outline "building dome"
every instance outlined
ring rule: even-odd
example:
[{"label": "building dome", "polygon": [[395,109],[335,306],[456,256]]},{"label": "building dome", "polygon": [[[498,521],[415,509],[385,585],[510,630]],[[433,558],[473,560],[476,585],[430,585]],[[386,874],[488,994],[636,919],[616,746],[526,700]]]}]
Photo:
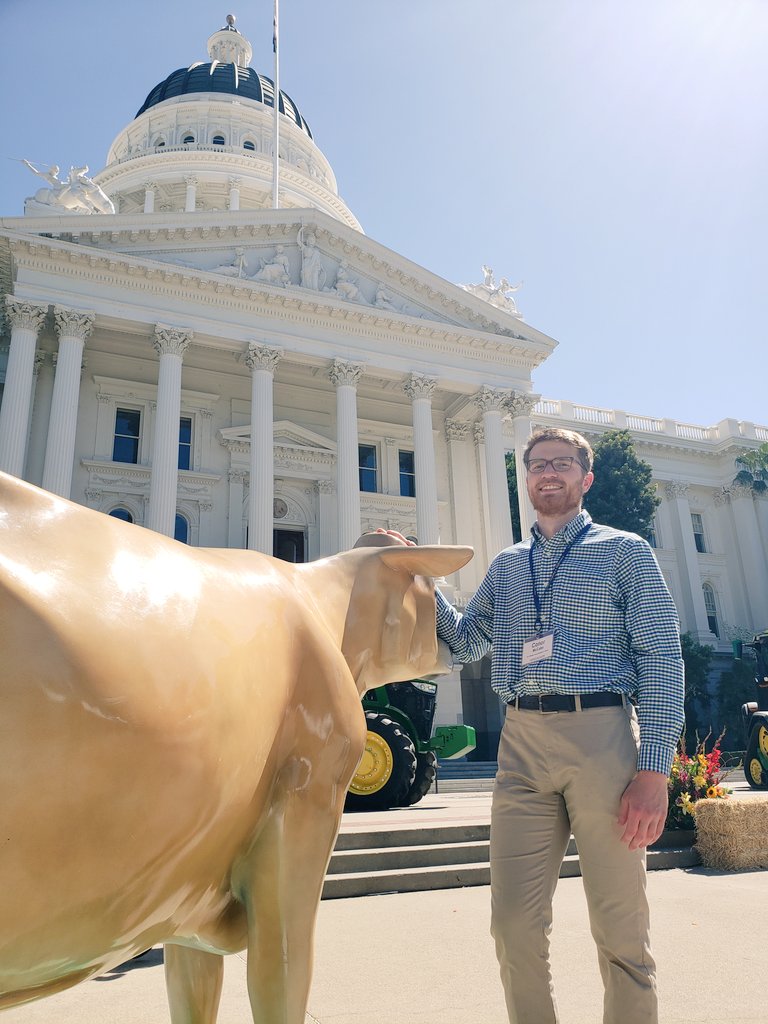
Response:
[{"label": "building dome", "polygon": [[[252,100],[274,108],[274,84],[272,80],[260,74],[250,67],[243,67],[234,62],[224,63],[215,60],[211,62],[198,62],[186,69],[182,68],[175,71],[152,89],[137,113],[137,118],[153,107],[167,100],[182,97],[196,98],[201,94],[226,94],[234,98]],[[281,90],[279,110],[311,138],[312,134],[308,124],[291,98]]]}]

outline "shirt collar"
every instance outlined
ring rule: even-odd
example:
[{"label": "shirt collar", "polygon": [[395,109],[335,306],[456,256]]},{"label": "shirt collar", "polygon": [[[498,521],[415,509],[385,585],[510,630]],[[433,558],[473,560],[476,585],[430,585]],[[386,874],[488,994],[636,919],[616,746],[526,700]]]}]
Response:
[{"label": "shirt collar", "polygon": [[585,509],[583,509],[574,517],[551,538],[545,538],[538,527],[538,523],[534,523],[531,529],[531,532],[534,544],[541,543],[548,541],[556,541],[560,544],[569,544],[585,527],[593,522],[590,515]]}]

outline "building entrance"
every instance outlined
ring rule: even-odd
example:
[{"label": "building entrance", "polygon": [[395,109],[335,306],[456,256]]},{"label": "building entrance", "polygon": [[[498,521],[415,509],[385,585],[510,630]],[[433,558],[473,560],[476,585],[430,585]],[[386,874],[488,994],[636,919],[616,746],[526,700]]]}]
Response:
[{"label": "building entrance", "polygon": [[299,530],[273,529],[273,553],[274,557],[293,563],[302,563],[306,560],[305,555],[305,539],[304,532]]}]

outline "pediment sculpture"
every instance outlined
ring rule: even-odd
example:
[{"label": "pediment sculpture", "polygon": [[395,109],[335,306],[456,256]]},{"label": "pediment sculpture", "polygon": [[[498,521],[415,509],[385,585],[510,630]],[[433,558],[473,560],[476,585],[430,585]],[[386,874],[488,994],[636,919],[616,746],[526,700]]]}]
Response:
[{"label": "pediment sculpture", "polygon": [[25,214],[45,214],[67,212],[77,214],[112,214],[116,212],[113,202],[93,179],[88,176],[89,166],[85,165],[79,167],[71,166],[67,177],[62,180],[59,176],[60,167],[54,164],[43,170],[24,158],[22,162],[34,173],[45,181],[48,187],[39,189],[33,197],[28,197],[25,203]]},{"label": "pediment sculpture", "polygon": [[518,318],[523,319],[511,294],[520,290],[522,283],[512,286],[506,277],[502,277],[497,285],[494,278],[494,271],[485,264],[482,268],[484,280],[480,284],[462,284],[458,286],[473,295],[486,301],[494,307],[509,313]]}]

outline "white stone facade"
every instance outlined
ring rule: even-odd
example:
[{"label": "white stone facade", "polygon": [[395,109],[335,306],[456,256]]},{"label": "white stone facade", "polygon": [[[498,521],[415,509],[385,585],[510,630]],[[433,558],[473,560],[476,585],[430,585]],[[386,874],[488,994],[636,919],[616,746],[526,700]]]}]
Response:
[{"label": "white stone facade", "polygon": [[[657,518],[657,552],[687,631],[724,649],[732,632],[768,625],[768,503],[732,486],[735,455],[768,439],[768,428],[728,420],[708,429],[545,400],[534,393],[535,373],[556,342],[522,321],[513,301],[489,285],[489,296],[450,284],[367,237],[339,197],[332,170],[311,137],[295,121],[281,114],[281,208],[271,209],[270,107],[217,92],[175,96],[149,108],[117,135],[104,170],[93,176],[118,212],[86,214],[35,201],[25,217],[0,219],[0,286],[5,296],[5,329],[0,341],[0,468],[93,508],[201,545],[276,549],[286,557],[314,560],[351,545],[362,531],[384,526],[428,542],[471,543],[477,557],[444,585],[459,604],[472,595],[492,557],[511,541],[504,452],[522,452],[533,423],[566,425],[593,436],[613,426],[628,426],[653,470],[663,500]],[[457,674],[440,687],[439,722],[467,721],[492,734],[499,715],[490,696],[470,697]],[[533,519],[526,497],[520,511],[525,530]]]}]

